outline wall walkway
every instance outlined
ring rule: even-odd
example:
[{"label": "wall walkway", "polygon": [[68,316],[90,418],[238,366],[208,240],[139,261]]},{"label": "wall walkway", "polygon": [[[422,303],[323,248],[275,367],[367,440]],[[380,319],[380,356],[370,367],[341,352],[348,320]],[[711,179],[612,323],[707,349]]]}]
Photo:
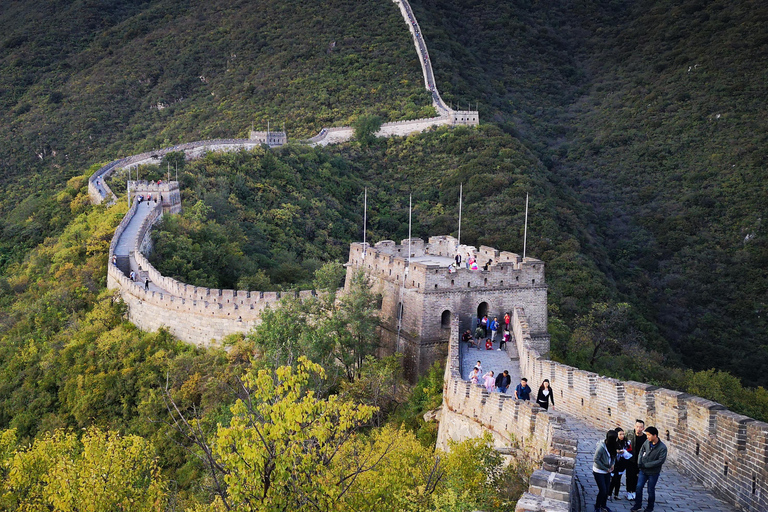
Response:
[{"label": "wall walkway", "polygon": [[[411,34],[421,66],[425,87],[432,94],[432,103],[438,113],[438,117],[384,123],[376,134],[379,137],[403,136],[424,131],[432,127],[451,125],[468,125],[473,126],[479,124],[479,113],[475,111],[457,111],[448,107],[442,99],[437,88],[427,47],[420,28],[408,0],[393,0],[398,6]],[[310,144],[323,146],[348,141],[354,137],[354,130],[350,127],[339,127],[335,128],[324,128],[315,136],[307,140]]]},{"label": "wall walkway", "polygon": [[[591,473],[591,462],[596,440],[604,437],[606,430],[617,427],[632,428],[637,417],[658,428],[662,439],[668,446],[669,456],[657,488],[657,511],[692,511],[705,510],[765,512],[768,508],[768,424],[729,411],[719,404],[697,397],[641,383],[618,381],[554,362],[540,356],[534,345],[523,308],[515,308],[513,320],[516,348],[508,347],[509,360],[503,364],[512,368],[519,353],[519,375],[527,377],[534,390],[544,378],[551,380],[556,405],[547,412],[530,403],[514,400],[512,396],[486,392],[484,388],[464,380],[461,370],[461,361],[483,360],[483,351],[471,349],[466,355],[458,340],[458,328],[453,332],[445,378],[443,410],[438,438],[439,446],[446,447],[448,439],[460,440],[491,430],[499,446],[542,462],[542,467],[534,472],[529,491],[519,502],[517,511],[592,510],[596,490]],[[610,505],[613,510],[630,511],[631,503],[625,500]],[[507,369],[488,365],[483,361],[484,371]]]}]

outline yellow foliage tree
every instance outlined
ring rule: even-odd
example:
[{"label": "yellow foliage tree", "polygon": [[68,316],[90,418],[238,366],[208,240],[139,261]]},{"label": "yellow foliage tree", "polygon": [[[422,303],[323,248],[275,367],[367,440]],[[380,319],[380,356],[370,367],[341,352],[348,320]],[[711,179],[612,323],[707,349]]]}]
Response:
[{"label": "yellow foliage tree", "polygon": [[7,509],[14,509],[32,512],[55,510],[63,512],[99,512],[116,511],[149,512],[165,510],[167,499],[166,488],[154,458],[147,456],[152,450],[148,442],[139,436],[126,436],[93,428],[84,432],[80,440],[76,434],[59,430],[41,437],[28,447],[14,449],[10,455],[8,448],[14,436],[4,432],[0,437],[4,452],[8,453],[3,461],[2,506]]}]

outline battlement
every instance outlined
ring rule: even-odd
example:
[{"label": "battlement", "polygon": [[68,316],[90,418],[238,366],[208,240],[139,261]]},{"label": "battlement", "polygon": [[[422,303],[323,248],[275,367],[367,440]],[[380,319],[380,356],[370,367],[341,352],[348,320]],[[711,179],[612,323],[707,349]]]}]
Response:
[{"label": "battlement", "polygon": [[452,110],[451,113],[452,125],[458,125],[477,126],[479,123],[479,112],[475,110]]},{"label": "battlement", "polygon": [[[555,394],[558,412],[538,409],[531,434],[535,436],[539,421],[561,424],[560,413],[566,413],[600,430],[633,425],[637,417],[656,427],[668,448],[669,460],[727,501],[751,512],[768,511],[768,424],[730,411],[720,404],[684,393],[634,381],[620,381],[543,358],[523,307],[515,307],[512,319],[516,350],[519,355],[521,375],[536,383],[549,378]],[[506,418],[520,413],[520,408],[525,406],[503,395],[489,397],[481,386],[474,386],[460,377],[461,349],[457,332],[452,332],[445,379],[444,408],[479,422],[478,431],[492,430],[501,443],[513,437],[503,432],[496,432],[501,424],[520,441],[519,432],[511,427]],[[548,491],[538,484],[560,477],[531,478],[531,487],[518,504],[518,510],[566,510],[556,503],[542,501]],[[450,423],[441,420],[439,440],[468,438],[472,432],[461,431],[462,419],[451,417]],[[558,453],[556,442],[547,447],[522,445],[526,455],[545,462],[544,452]],[[493,416],[488,410],[488,401],[499,400],[498,412],[492,406]],[[531,508],[520,508],[520,502]],[[549,500],[557,495],[550,492]]]},{"label": "battlement", "polygon": [[141,180],[139,181],[128,181],[127,186],[129,193],[129,199],[142,196],[146,199],[150,196],[155,202],[159,201],[162,205],[164,210],[169,213],[180,213],[181,209],[181,202],[179,185],[177,181],[163,182],[153,182]]},{"label": "battlement", "polygon": [[[514,253],[483,246],[478,250],[475,246],[459,245],[457,239],[451,236],[432,236],[426,244],[422,238],[412,238],[410,245],[410,265],[408,239],[402,240],[399,245],[391,240],[380,241],[373,246],[361,243],[351,243],[348,265],[364,269],[373,277],[391,282],[409,288],[415,288],[427,293],[460,287],[473,288],[508,288],[546,286],[543,261],[533,258],[523,258]],[[465,266],[469,256],[476,257],[479,268],[473,271]],[[454,258],[456,254],[462,255],[462,263],[456,268]]]},{"label": "battlement", "polygon": [[267,145],[271,147],[278,147],[287,144],[288,140],[286,132],[282,131],[275,132],[273,131],[249,131],[249,139],[258,143]]},{"label": "battlement", "polygon": [[[426,242],[420,238],[412,238],[404,240],[399,244],[391,240],[380,241],[373,246],[354,242],[350,247],[346,287],[350,286],[352,273],[360,268],[368,274],[375,292],[381,294],[381,335],[384,353],[396,351],[405,354],[406,373],[412,378],[426,371],[435,360],[444,358],[447,352],[449,322],[454,318],[459,318],[463,329],[474,328],[475,318],[485,315],[501,318],[517,306],[525,306],[530,313],[532,331],[536,334],[537,346],[544,353],[548,353],[549,339],[547,332],[547,286],[544,273],[544,263],[534,258],[523,258],[512,252],[500,251],[491,247],[462,245],[453,236],[432,236]],[[469,255],[478,259],[479,267],[469,270],[464,263]],[[456,269],[454,259],[457,253],[462,256],[462,264]]]}]

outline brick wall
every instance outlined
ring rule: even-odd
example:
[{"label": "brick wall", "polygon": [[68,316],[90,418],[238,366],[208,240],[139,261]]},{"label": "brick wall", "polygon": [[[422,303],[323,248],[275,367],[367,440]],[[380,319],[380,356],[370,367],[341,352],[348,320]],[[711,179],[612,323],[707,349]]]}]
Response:
[{"label": "brick wall", "polygon": [[458,319],[452,325],[449,351],[445,374],[443,406],[440,416],[437,447],[443,450],[449,449],[449,440],[459,441],[490,432],[498,449],[519,460],[530,459],[538,462],[538,467],[532,475],[528,492],[518,502],[517,511],[535,511],[564,512],[570,510],[576,491],[574,471],[578,441],[568,432],[564,417],[553,411],[547,412],[531,402],[515,400],[512,395],[497,393],[488,393],[484,387],[462,379],[460,372],[461,361]]},{"label": "brick wall", "polygon": [[674,460],[684,470],[723,498],[745,510],[757,512],[768,510],[768,424],[734,413],[717,403],[680,392],[632,381],[623,381],[601,376],[543,358],[536,349],[531,336],[525,329],[525,311],[518,307],[515,311],[515,337],[520,356],[521,374],[536,383],[546,378],[550,379],[559,409],[575,416],[598,428],[605,430],[619,426],[626,430],[634,425],[635,419],[643,419],[647,426],[655,426],[668,447],[670,460]]}]

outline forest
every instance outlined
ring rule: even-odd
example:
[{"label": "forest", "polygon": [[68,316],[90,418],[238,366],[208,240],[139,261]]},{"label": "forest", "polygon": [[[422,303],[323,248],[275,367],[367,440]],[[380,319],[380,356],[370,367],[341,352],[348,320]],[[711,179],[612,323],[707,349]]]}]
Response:
[{"label": "forest", "polygon": [[[410,37],[395,5],[388,1],[275,2],[142,0],[77,1],[71,2],[9,2],[0,13],[0,458],[0,507],[29,510],[112,510],[131,502],[133,510],[512,510],[531,470],[523,464],[504,467],[487,438],[466,442],[445,455],[434,451],[435,427],[421,417],[441,402],[442,370],[436,366],[413,387],[403,381],[398,359],[373,359],[375,321],[364,281],[347,302],[286,302],[248,337],[231,337],[219,348],[197,349],[172,338],[167,332],[145,333],[126,321],[125,306],[105,289],[108,242],[127,205],[91,206],[85,180],[104,162],[146,150],[204,138],[245,136],[248,129],[284,125],[292,141],[312,135],[325,126],[421,117],[432,112]],[[322,149],[298,144],[237,154],[211,154],[189,163],[174,155],[141,175],[160,180],[169,163],[178,163],[184,210],[155,228],[153,263],[165,273],[198,285],[269,290],[334,289],[350,242],[362,239],[363,193],[368,189],[368,240],[406,238],[409,195],[414,199],[414,235],[456,234],[459,187],[464,189],[462,240],[522,253],[525,194],[531,197],[527,253],[546,262],[553,358],[606,375],[671,387],[720,402],[737,412],[768,421],[768,265],[766,156],[768,7],[744,0],[654,0],[503,2],[413,0],[442,96],[455,107],[478,104],[482,125],[475,128],[441,128],[405,138],[368,138]],[[94,484],[93,474],[112,468],[115,479]],[[289,462],[274,453],[296,454],[299,446],[314,446]],[[111,185],[120,194],[126,176],[117,174]],[[77,493],[58,484],[63,479],[77,483]],[[259,441],[246,426],[258,425]]]}]

